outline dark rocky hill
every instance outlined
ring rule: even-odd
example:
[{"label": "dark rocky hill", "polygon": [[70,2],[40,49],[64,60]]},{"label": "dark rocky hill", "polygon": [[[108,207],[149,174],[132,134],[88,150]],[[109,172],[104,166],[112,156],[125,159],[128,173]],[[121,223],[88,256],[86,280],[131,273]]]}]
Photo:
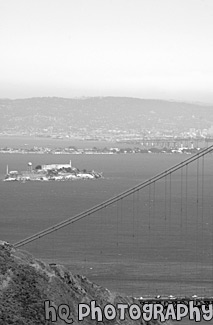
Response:
[{"label": "dark rocky hill", "polygon": [[[108,303],[115,305],[118,303],[125,303],[130,304],[134,302],[133,298],[121,296],[91,282],[83,276],[77,275],[73,275],[62,266],[52,265],[48,265],[36,259],[25,251],[17,250],[11,245],[4,242],[0,242],[0,325],[7,325],[11,324],[20,325],[34,325],[65,324],[64,320],[58,318],[56,322],[45,320],[44,305],[45,300],[51,301],[51,306],[57,307],[62,304],[66,304],[70,307],[71,313],[70,317],[72,318],[75,324],[89,325],[90,324],[115,324],[131,325],[147,324],[144,322],[131,320],[128,316],[125,321],[115,320],[113,321],[103,320],[103,322],[97,322],[89,317],[89,316],[82,321],[78,321],[78,303],[89,303],[94,299],[99,306],[104,306]],[[149,325],[159,324],[159,321],[149,321]],[[163,324],[170,324],[169,322]]]}]

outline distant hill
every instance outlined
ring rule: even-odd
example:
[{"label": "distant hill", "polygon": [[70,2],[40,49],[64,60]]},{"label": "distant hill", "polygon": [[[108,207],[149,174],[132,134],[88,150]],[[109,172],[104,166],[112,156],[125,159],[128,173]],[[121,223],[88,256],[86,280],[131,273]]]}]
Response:
[{"label": "distant hill", "polygon": [[200,129],[210,128],[213,124],[213,106],[180,102],[119,97],[68,98],[45,97],[41,98],[18,99],[14,100],[6,99],[0,99],[0,132],[10,131],[32,133],[37,132],[56,133],[65,132],[66,134],[79,132],[81,130],[87,134],[92,135],[105,132],[116,132],[122,131],[146,133],[149,130],[159,131],[166,130],[173,132],[183,132],[191,128]]}]

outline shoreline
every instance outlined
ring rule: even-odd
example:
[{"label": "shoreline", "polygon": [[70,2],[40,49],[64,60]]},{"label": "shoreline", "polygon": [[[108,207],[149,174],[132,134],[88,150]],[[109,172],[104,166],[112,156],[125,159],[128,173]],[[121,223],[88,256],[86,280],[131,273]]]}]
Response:
[{"label": "shoreline", "polygon": [[165,148],[152,147],[148,149],[136,147],[132,148],[128,147],[124,148],[112,147],[109,148],[105,147],[101,149],[96,147],[90,148],[77,148],[73,146],[62,148],[56,147],[52,148],[48,147],[39,147],[35,146],[29,149],[27,148],[16,148],[8,147],[0,148],[0,153],[5,154],[43,154],[58,155],[73,154],[78,155],[85,154],[94,155],[123,154],[142,154],[146,153],[151,154],[161,154],[159,153],[168,154],[172,154],[176,153],[181,154],[195,154],[199,152],[202,148],[198,148],[190,147],[192,148],[185,147],[169,148],[163,147]]}]

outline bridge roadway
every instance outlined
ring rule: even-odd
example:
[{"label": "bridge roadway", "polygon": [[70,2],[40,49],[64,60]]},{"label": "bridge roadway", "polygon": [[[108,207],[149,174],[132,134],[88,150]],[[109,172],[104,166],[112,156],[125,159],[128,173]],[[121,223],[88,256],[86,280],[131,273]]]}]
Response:
[{"label": "bridge roadway", "polygon": [[200,147],[202,148],[206,146],[206,144],[210,144],[213,143],[213,138],[194,138],[190,137],[186,138],[175,138],[171,137],[165,138],[167,137],[164,137],[160,138],[153,138],[143,139],[140,141],[142,146],[147,147],[154,146],[158,147],[173,148],[179,147],[181,146],[189,148],[195,147],[196,148]]}]

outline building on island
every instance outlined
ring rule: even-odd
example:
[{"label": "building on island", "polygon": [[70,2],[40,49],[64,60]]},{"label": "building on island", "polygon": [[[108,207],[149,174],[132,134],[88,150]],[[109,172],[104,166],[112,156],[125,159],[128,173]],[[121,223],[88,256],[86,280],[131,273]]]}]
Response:
[{"label": "building on island", "polygon": [[41,165],[41,170],[45,171],[52,170],[57,170],[65,168],[72,168],[71,161],[71,159],[69,164],[53,164]]}]

